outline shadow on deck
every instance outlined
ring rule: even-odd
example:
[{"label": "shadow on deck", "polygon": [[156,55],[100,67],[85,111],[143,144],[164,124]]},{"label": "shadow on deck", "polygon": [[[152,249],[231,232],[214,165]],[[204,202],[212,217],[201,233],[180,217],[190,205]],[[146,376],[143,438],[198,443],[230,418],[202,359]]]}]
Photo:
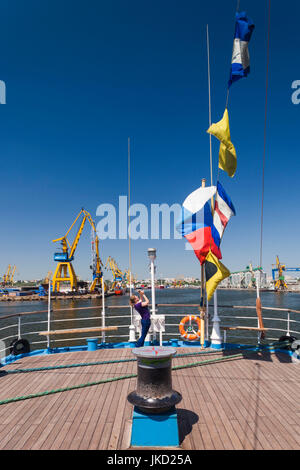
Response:
[{"label": "shadow on deck", "polygon": [[233,347],[222,351],[222,356],[230,358],[230,356],[235,355],[241,354],[241,358],[251,360],[256,360],[273,362],[275,356],[279,362],[284,363],[288,363],[292,362],[292,358],[287,349],[286,351],[280,350],[270,350],[266,348],[264,349],[259,348],[251,350],[246,348],[240,347],[235,348]]}]

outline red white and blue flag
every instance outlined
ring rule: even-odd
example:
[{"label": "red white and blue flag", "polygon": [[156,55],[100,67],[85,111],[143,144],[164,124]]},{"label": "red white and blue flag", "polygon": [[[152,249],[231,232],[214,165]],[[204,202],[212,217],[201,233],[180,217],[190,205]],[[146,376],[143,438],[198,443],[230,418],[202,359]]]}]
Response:
[{"label": "red white and blue flag", "polygon": [[[180,221],[177,224],[177,230],[188,240],[201,264],[203,264],[210,250],[218,259],[222,258],[220,247],[222,236],[225,228],[231,216],[235,214],[235,210],[231,200],[220,183],[218,182],[217,186],[201,187],[190,194],[185,200],[182,205],[182,213]],[[212,216],[212,202],[215,195],[214,212]]]},{"label": "red white and blue flag", "polygon": [[182,208],[182,214],[181,219],[177,225],[177,230],[188,240],[201,264],[203,264],[210,249],[219,259],[222,257],[219,247],[217,246],[212,235],[213,222],[212,209],[212,199],[216,192],[216,186],[210,186],[208,187],[200,187],[188,196],[183,203]]},{"label": "red white and blue flag", "polygon": [[221,240],[225,229],[231,216],[236,215],[235,209],[231,200],[220,183],[218,181],[217,185],[217,189],[215,199],[213,222],[212,235],[217,247],[220,247]]}]

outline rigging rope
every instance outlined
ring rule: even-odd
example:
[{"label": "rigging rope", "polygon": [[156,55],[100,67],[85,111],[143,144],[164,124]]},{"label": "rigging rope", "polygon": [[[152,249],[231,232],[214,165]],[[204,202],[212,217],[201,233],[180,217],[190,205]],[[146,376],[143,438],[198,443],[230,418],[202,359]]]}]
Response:
[{"label": "rigging rope", "polygon": [[268,0],[268,21],[267,44],[267,53],[266,76],[266,84],[265,107],[264,130],[264,143],[263,156],[262,179],[262,193],[261,216],[261,220],[260,243],[260,265],[262,268],[262,256],[263,234],[263,223],[264,201],[264,190],[265,168],[266,146],[266,139],[267,117],[268,93],[268,88],[269,82],[268,78],[269,72],[269,59],[270,27],[270,12],[271,2],[272,1]]},{"label": "rigging rope", "polygon": [[[229,94],[230,88],[228,84],[227,88],[226,99],[226,103],[225,108],[228,108]],[[239,11],[240,3],[240,0],[237,0],[236,11],[236,15]],[[217,179],[219,182],[219,166],[218,169],[218,175]],[[233,49],[232,47],[231,61],[232,61]]]}]

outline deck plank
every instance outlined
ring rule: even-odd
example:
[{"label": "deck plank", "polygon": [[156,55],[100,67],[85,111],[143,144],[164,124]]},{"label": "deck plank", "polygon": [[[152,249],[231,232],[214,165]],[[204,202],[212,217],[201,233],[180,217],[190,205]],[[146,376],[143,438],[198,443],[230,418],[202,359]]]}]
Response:
[{"label": "deck plank", "polygon": [[[91,444],[96,435],[100,439],[99,435],[102,431],[99,421],[100,409],[101,411],[103,407],[108,393],[114,393],[114,384],[112,383],[105,384],[103,390],[101,387],[103,386],[96,387],[98,390],[94,390],[94,394],[91,398],[92,413],[89,420],[89,425],[80,445],[79,448],[84,450],[92,448]],[[108,365],[103,367],[103,373],[107,376],[111,367],[112,366]]]},{"label": "deck plank", "polygon": [[[210,434],[211,440],[213,444],[213,448],[218,449],[223,449],[224,447],[220,438],[219,432],[212,415],[211,411],[212,409],[211,397],[210,395],[210,399],[205,402],[203,400],[198,404],[195,403],[193,411],[198,411],[199,405],[202,410],[202,414]],[[191,370],[186,368],[186,375],[187,383],[189,383]],[[190,395],[191,395],[194,389],[192,387],[196,385],[191,382],[191,387],[186,387]],[[185,363],[187,364],[191,362],[191,358],[186,358]],[[203,381],[201,378],[200,386],[203,391]],[[194,448],[198,448],[197,441],[194,445]]]},{"label": "deck plank", "polygon": [[[272,422],[276,421],[276,425],[282,428],[282,434],[280,438],[280,442],[286,442],[285,433],[289,434],[290,422],[294,423],[296,418],[293,415],[294,411],[299,407],[295,400],[294,401],[293,407],[290,406],[289,399],[286,395],[285,391],[281,394],[281,388],[273,387],[273,385],[277,380],[276,372],[266,380],[266,374],[264,374],[265,364],[262,373],[262,378],[260,378],[259,399],[257,402],[257,409],[262,409],[263,411],[259,414],[259,418],[269,416]],[[247,384],[247,390],[253,395],[259,393],[255,389],[255,382]],[[241,382],[240,387],[245,389],[246,385],[245,383]],[[285,383],[282,383],[282,387],[285,387]],[[287,430],[283,433],[283,429]],[[277,412],[274,414],[274,409]]]},{"label": "deck plank", "polygon": [[[103,432],[105,429],[105,434],[102,439],[107,439],[107,432],[105,428],[106,424],[106,420],[112,400],[115,395],[116,386],[120,384],[120,382],[113,382],[115,383],[110,383],[104,401],[103,405],[101,409],[98,413],[98,419],[94,434],[93,435],[91,441],[89,445],[89,449],[94,450],[100,449],[99,448]],[[109,370],[113,369],[113,365],[110,365]],[[108,427],[111,429],[111,426]]]},{"label": "deck plank", "polygon": [[[210,401],[207,402],[208,406],[211,405],[210,409],[212,413],[216,411],[220,418],[220,432],[222,429],[222,435],[224,439],[228,441],[227,435],[229,436],[230,444],[230,448],[237,449],[241,449],[242,447],[241,443],[230,422],[220,405],[218,397],[224,392],[219,387],[220,384],[213,379],[213,387],[211,384],[210,369],[204,366],[200,368],[196,368],[196,373],[204,372],[204,376],[201,377],[201,382],[206,394],[210,396]],[[216,366],[212,364],[212,369]],[[217,372],[212,370],[213,373]]]},{"label": "deck plank", "polygon": [[[231,375],[227,374],[227,369],[223,367],[225,364],[218,363],[220,364],[214,364],[214,371],[218,380],[220,391],[218,398],[220,403],[221,409],[227,420],[229,420],[237,435],[239,436],[243,449],[253,449],[252,441],[253,443],[253,422],[249,416],[245,420],[243,409],[243,407],[241,412],[239,403],[240,397],[237,388],[234,386]],[[226,441],[226,449],[230,448]],[[229,436],[227,435],[228,438],[231,446],[231,442]],[[262,449],[261,445],[257,446]],[[221,413],[220,419],[223,415]],[[242,406],[245,406],[244,402]],[[225,436],[223,433],[223,439]]]},{"label": "deck plank", "polygon": [[[115,415],[115,418],[113,422],[112,430],[110,438],[108,445],[108,450],[116,450],[118,447],[122,425],[124,418],[125,404],[127,401],[128,390],[129,384],[128,380],[124,380],[126,381],[120,382],[121,386],[120,395],[117,399],[117,407]],[[129,363],[127,363],[126,370],[126,374],[128,374],[128,370],[130,367]]]},{"label": "deck plank", "polygon": [[[298,433],[300,421],[300,407],[295,395],[300,385],[299,367],[284,354],[244,354],[244,358],[173,371],[173,388],[183,394],[183,401],[177,406],[182,449],[230,450],[249,449],[295,449],[299,450],[300,440]],[[49,449],[53,450],[64,449],[125,449],[129,447],[132,421],[132,407],[127,399],[128,393],[136,388],[136,378],[77,389],[0,406],[0,449]],[[4,375],[0,377],[0,399],[96,381],[101,379],[136,373],[136,362],[117,363],[47,371],[31,372],[26,374]],[[28,368],[66,364],[133,358],[130,348],[73,352],[23,358],[8,365],[4,369]],[[206,359],[221,357],[224,353],[216,351],[215,353],[174,359],[173,365],[186,364]],[[199,351],[199,348],[181,348],[180,353]],[[235,354],[235,350],[225,354]]]}]

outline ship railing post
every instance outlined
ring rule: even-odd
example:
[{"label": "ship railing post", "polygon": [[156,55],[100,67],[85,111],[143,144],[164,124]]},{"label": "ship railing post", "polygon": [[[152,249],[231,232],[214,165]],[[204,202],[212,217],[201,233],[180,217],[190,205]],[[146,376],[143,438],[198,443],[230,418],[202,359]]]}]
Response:
[{"label": "ship railing post", "polygon": [[227,340],[227,333],[225,329],[224,328],[223,336],[224,340],[223,338],[224,348]]},{"label": "ship railing post", "polygon": [[22,339],[21,338],[21,315],[19,315],[18,318],[18,340]]},{"label": "ship railing post", "polygon": [[216,348],[221,348],[222,344],[222,339],[220,331],[220,318],[218,317],[217,296],[217,290],[215,290],[214,295],[214,311],[212,331],[210,339],[211,339],[211,347]]},{"label": "ship railing post", "polygon": [[[49,278],[48,289],[48,305],[47,324],[47,331],[50,332],[51,326],[51,281]],[[50,336],[48,333],[47,338],[47,351],[49,354],[50,350]]]},{"label": "ship railing post", "polygon": [[288,309],[287,314],[287,331],[286,335],[289,336],[290,336],[290,312]]},{"label": "ship railing post", "polygon": [[205,340],[208,341],[209,341],[209,305],[208,300],[206,295],[206,307],[205,324]]},{"label": "ship railing post", "polygon": [[[136,332],[140,337],[141,333],[141,318],[139,314],[135,313],[133,313],[133,318],[132,323],[133,324],[130,326],[130,331],[131,335],[129,339],[130,342],[135,343],[136,341]],[[133,328],[133,334],[131,330],[131,327],[131,326],[132,326]]]},{"label": "ship railing post", "polygon": [[[260,339],[261,335],[260,331],[258,331],[257,336],[257,342],[259,346],[260,343]],[[260,323],[258,318],[257,323],[257,328],[261,327],[260,326]]]},{"label": "ship railing post", "polygon": [[[51,281],[49,277],[48,288],[48,310],[47,327],[47,331],[50,332],[51,326]],[[47,349],[49,352],[50,348],[50,335],[47,335]]]},{"label": "ship railing post", "polygon": [[[131,324],[129,327],[129,342],[131,343],[135,343],[136,341],[136,335],[135,337],[136,330],[134,325],[132,321]],[[132,314],[132,310],[133,310],[132,306],[130,307],[131,311],[131,316]]]},{"label": "ship railing post", "polygon": [[129,327],[129,342],[131,343],[135,343],[136,341],[136,329],[133,320],[133,308],[134,307],[130,306],[131,316],[131,325]]},{"label": "ship railing post", "polygon": [[[156,258],[156,249],[154,248],[148,248],[148,256],[150,260],[151,283],[151,288],[152,306],[151,313],[154,320],[155,321],[156,314],[155,293],[155,270],[154,261]],[[155,330],[152,324],[152,338],[154,342],[156,338],[156,336]],[[149,332],[146,337],[146,341],[151,341]]]},{"label": "ship railing post", "polygon": [[[102,273],[101,284],[102,284],[101,288],[102,286],[102,327],[105,328],[105,295],[104,278]],[[105,335],[105,330],[103,330],[102,333],[102,343],[105,343],[106,338]]]},{"label": "ship railing post", "polygon": [[[133,307],[130,303],[130,315],[131,319],[129,329],[129,342],[131,343],[135,343],[136,341],[136,330],[133,319]],[[129,294],[131,298],[132,292],[132,282],[131,271],[130,269],[129,282]]]},{"label": "ship railing post", "polygon": [[162,346],[163,344],[163,334],[165,331],[165,315],[155,315],[155,317],[152,317],[152,328],[154,333],[158,332],[159,334],[159,345]]}]

